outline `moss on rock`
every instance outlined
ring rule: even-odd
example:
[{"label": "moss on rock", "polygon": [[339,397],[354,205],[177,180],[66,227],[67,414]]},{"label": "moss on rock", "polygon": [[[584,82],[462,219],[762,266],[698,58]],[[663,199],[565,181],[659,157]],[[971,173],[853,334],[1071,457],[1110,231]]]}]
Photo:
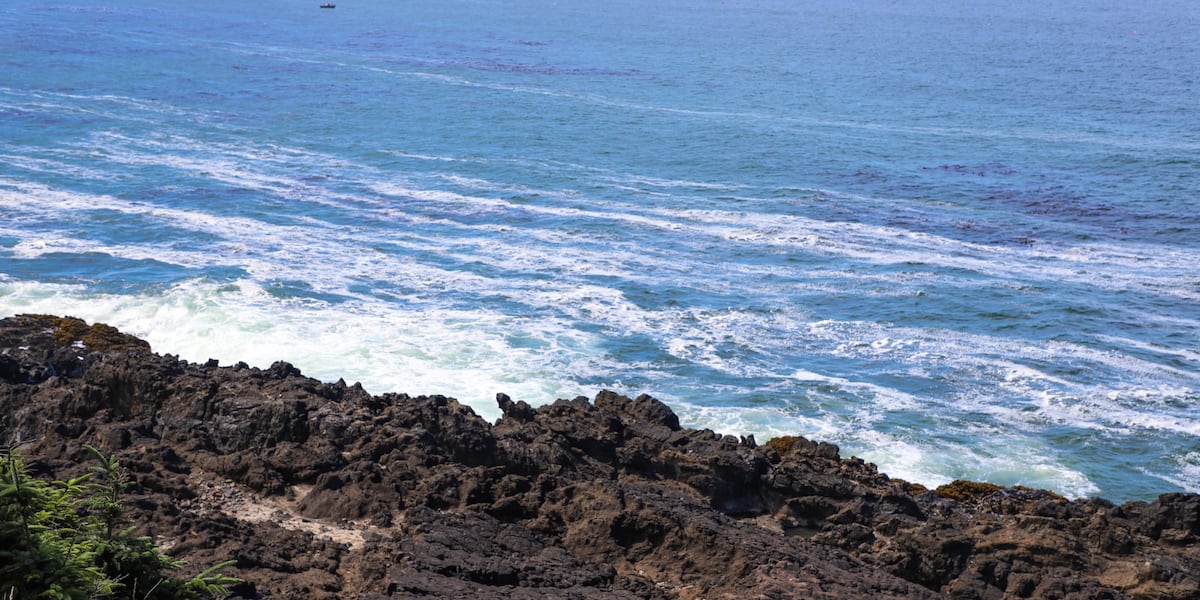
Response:
[{"label": "moss on rock", "polygon": [[100,322],[89,326],[83,319],[68,316],[64,317],[41,314],[24,314],[20,316],[43,324],[51,329],[56,343],[61,346],[67,346],[79,342],[91,351],[108,352],[136,349],[150,350],[149,344],[141,339],[121,332],[116,328]]},{"label": "moss on rock", "polygon": [[781,455],[787,454],[802,438],[798,436],[780,436],[767,441],[765,445]]},{"label": "moss on rock", "polygon": [[984,497],[992,494],[1005,488],[999,485],[983,482],[977,482],[962,480],[956,480],[952,482],[938,487],[933,491],[940,497],[961,502]]}]

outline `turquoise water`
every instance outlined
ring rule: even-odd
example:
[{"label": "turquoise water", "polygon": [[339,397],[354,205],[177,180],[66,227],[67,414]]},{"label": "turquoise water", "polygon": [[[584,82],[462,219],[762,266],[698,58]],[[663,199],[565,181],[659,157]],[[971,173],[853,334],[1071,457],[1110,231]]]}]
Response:
[{"label": "turquoise water", "polygon": [[369,391],[452,394],[494,419],[496,391],[537,404],[608,388],[662,397],[692,426],[766,438],[788,432],[830,441],[897,476],[934,486],[958,477],[1052,488],[1070,495],[1138,499],[1173,490],[1200,491],[1200,12],[1183,0],[1139,6],[1064,0],[1008,3],[711,1],[586,3],[579,0],[340,2],[330,11],[313,2],[10,2],[0,9],[0,314],[53,311],[112,323],[186,359],[267,364],[285,358],[315,378],[360,380]]}]

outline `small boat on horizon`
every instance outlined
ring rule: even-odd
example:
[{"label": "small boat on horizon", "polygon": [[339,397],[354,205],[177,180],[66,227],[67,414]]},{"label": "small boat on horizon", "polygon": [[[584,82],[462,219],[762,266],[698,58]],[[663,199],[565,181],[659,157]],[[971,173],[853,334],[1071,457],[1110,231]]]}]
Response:
[{"label": "small boat on horizon", "polygon": [[336,7],[336,5],[331,3],[325,3],[320,5],[320,8],[325,9],[332,9]]}]

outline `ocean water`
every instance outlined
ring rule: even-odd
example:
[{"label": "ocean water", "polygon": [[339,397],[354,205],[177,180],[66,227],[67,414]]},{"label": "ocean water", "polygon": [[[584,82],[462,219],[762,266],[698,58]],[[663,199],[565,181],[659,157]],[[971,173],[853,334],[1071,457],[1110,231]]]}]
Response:
[{"label": "ocean water", "polygon": [[361,381],[370,392],[447,393],[494,420],[497,391],[537,404],[607,389],[662,398],[690,425],[759,438],[792,433],[829,441],[894,475],[931,486],[961,478],[1052,488],[1067,495],[1128,500],[1200,486],[1200,13],[1191,0],[1101,1],[768,0],[614,1],[550,0],[338,0],[336,9],[320,9],[318,0],[196,2],[9,0],[0,5],[0,315],[45,311],[111,323],[183,358],[265,366],[282,358],[321,380]]}]

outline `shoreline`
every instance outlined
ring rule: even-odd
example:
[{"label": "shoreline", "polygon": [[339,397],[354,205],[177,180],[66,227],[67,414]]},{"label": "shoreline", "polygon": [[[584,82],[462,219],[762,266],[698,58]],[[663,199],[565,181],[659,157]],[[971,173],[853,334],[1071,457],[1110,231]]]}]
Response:
[{"label": "shoreline", "polygon": [[117,454],[137,482],[135,509],[143,532],[165,543],[172,555],[198,565],[237,559],[230,573],[245,580],[233,597],[403,598],[420,596],[697,598],[812,595],[818,588],[834,597],[1071,597],[1188,598],[1200,582],[1200,559],[1193,550],[1200,539],[1200,495],[1179,493],[1117,505],[1102,499],[1069,500],[1048,491],[965,482],[932,490],[879,473],[874,464],[840,456],[837,446],[789,435],[764,442],[682,427],[672,409],[648,396],[630,398],[610,392],[535,407],[499,394],[500,419],[491,424],[454,399],[442,396],[370,395],[357,384],[321,383],[282,361],[265,368],[192,363],[152,352],[148,343],[104,325],[41,314],[0,319],[0,434],[53,477],[69,476],[87,443]]}]

